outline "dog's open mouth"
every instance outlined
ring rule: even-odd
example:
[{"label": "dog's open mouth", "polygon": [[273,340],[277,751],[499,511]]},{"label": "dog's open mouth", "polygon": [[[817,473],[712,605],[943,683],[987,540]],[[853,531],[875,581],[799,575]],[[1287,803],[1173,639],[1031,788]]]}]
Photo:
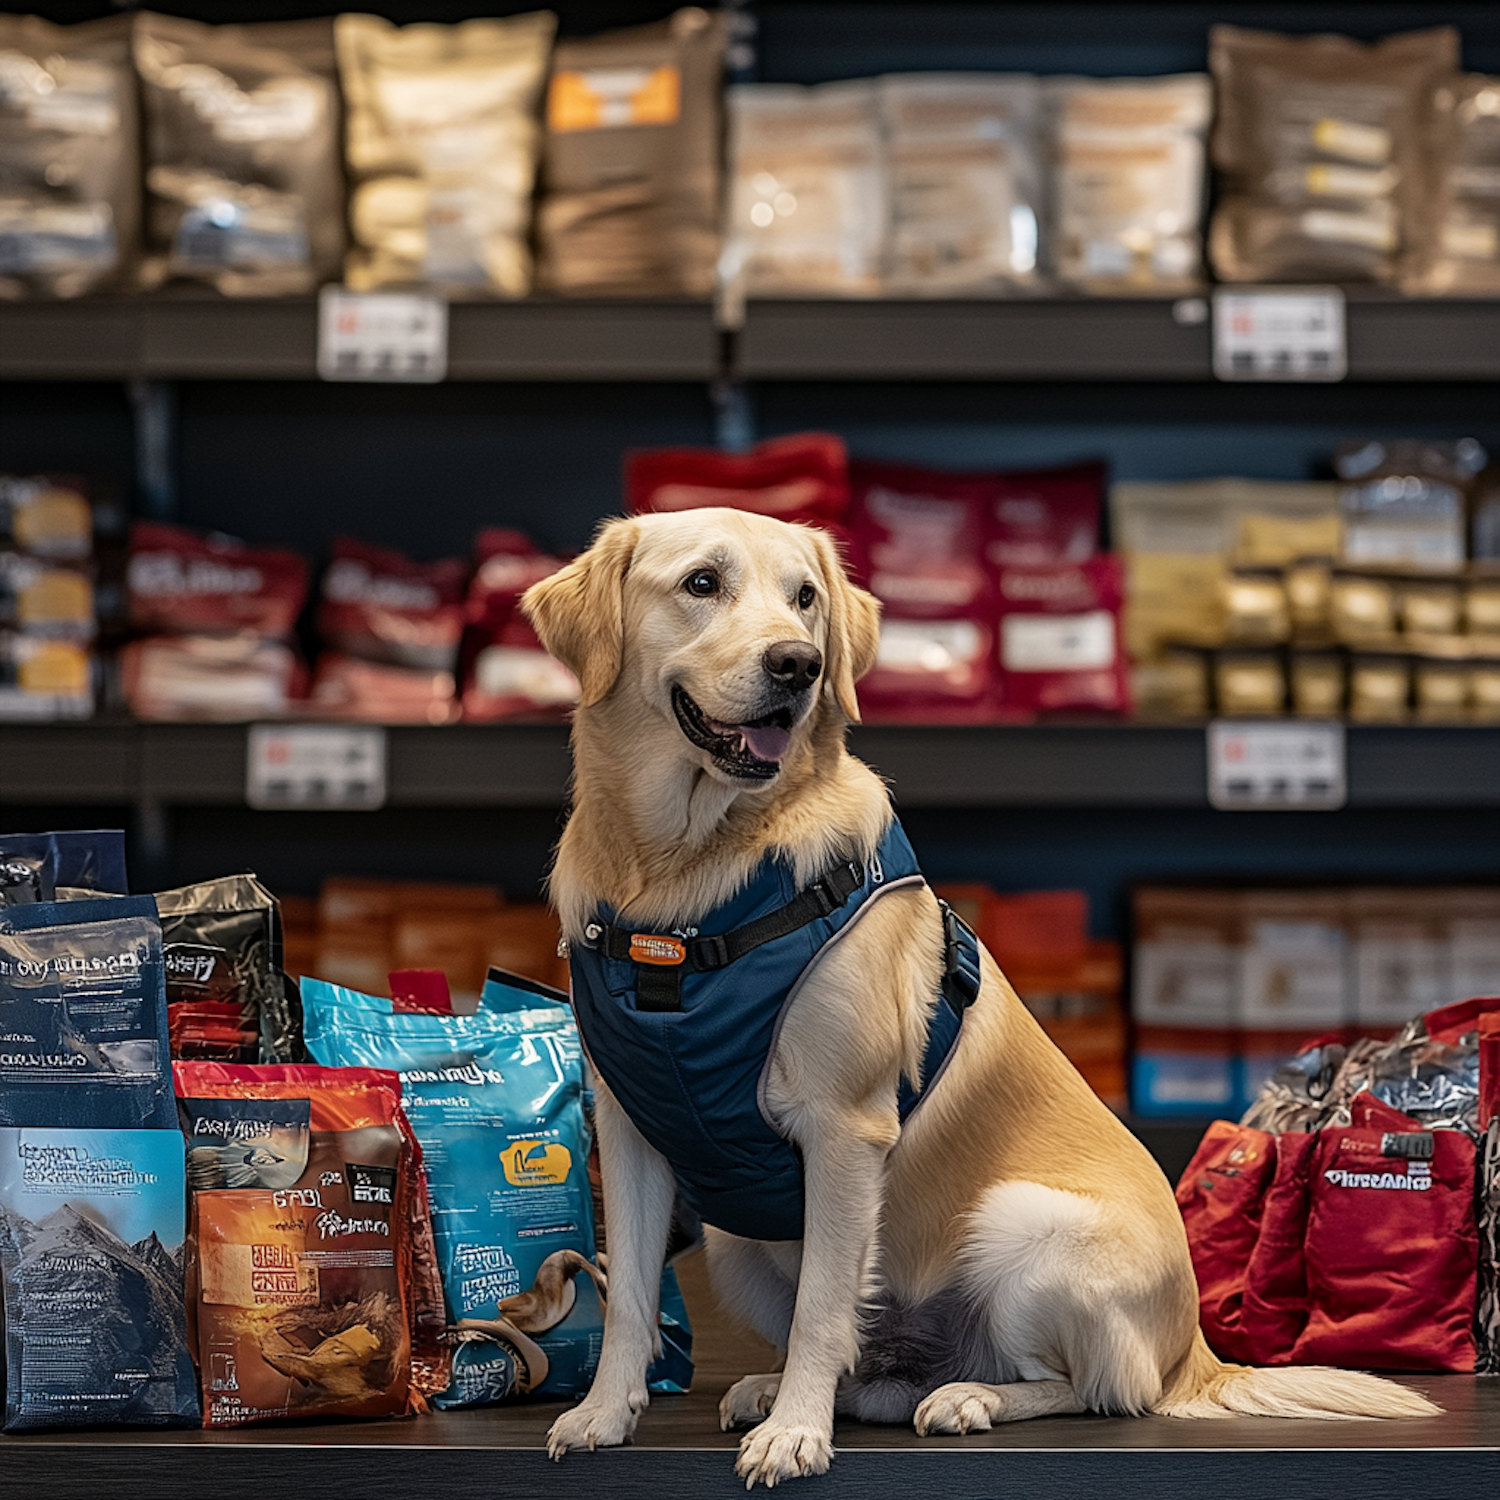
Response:
[{"label": "dog's open mouth", "polygon": [[672,692],[673,708],[682,731],[691,742],[710,753],[721,769],[734,777],[751,780],[768,780],[776,775],[790,742],[793,719],[790,708],[778,709],[762,717],[741,724],[729,724],[710,718],[681,686],[674,686]]}]

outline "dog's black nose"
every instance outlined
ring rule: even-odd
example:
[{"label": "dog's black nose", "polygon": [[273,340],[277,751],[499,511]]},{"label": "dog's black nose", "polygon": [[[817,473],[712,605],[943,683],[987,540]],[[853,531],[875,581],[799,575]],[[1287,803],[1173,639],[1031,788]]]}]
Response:
[{"label": "dog's black nose", "polygon": [[817,680],[822,668],[822,657],[818,649],[809,642],[788,640],[774,643],[768,647],[763,656],[764,669],[774,681],[798,693],[808,688]]}]

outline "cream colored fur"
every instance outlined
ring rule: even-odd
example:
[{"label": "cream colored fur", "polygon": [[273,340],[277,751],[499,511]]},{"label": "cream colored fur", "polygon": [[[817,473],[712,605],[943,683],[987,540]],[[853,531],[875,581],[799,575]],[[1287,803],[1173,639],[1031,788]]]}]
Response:
[{"label": "cream colored fur", "polygon": [[[1122,1414],[1398,1417],[1433,1415],[1438,1409],[1409,1389],[1363,1375],[1319,1369],[1253,1370],[1221,1364],[1203,1342],[1185,1233],[1169,1186],[1147,1153],[1053,1047],[986,954],[983,983],[947,1072],[902,1131],[894,1109],[898,1076],[918,1072],[941,965],[940,921],[931,891],[920,887],[887,893],[820,961],[786,1016],[770,1066],[766,1104],[806,1162],[805,1239],[774,1245],[709,1233],[710,1270],[725,1304],[786,1350],[783,1372],[742,1379],[720,1405],[724,1427],[758,1423],[742,1442],[736,1470],[751,1485],[825,1471],[831,1459],[834,1410],[914,1420],[920,1432],[963,1432],[1026,1417],[1086,1410]],[[858,714],[854,683],[874,661],[878,606],[849,582],[823,534],[730,510],[703,510],[607,523],[590,550],[523,600],[544,644],[580,676],[584,698],[574,720],[574,804],[552,875],[552,896],[572,941],[601,902],[638,927],[691,925],[740,888],[768,850],[789,859],[804,883],[841,858],[867,858],[892,817],[884,785],[844,750],[845,725]],[[603,1078],[597,1112],[611,1249],[605,1342],[591,1393],[553,1425],[549,1452],[625,1442],[647,1402],[645,1374],[655,1339],[657,1287],[673,1197],[672,1172],[616,1105]],[[815,643],[825,667],[773,781],[748,785],[729,776],[678,727],[670,697],[676,683],[718,721],[743,723],[755,710],[765,647],[788,639]],[[859,1372],[863,1309],[874,1298],[931,1319],[961,1367],[918,1402]],[[725,584],[713,599],[689,595],[683,580],[709,566]],[[817,591],[811,609],[797,602],[803,584]]]}]

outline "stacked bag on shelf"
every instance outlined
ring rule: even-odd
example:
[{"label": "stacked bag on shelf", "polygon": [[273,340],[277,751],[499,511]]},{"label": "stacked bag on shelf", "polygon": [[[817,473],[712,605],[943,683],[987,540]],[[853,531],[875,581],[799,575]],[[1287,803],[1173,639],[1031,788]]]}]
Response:
[{"label": "stacked bag on shelf", "polygon": [[1204,1334],[1220,1357],[1262,1365],[1323,1364],[1390,1369],[1470,1371],[1495,1368],[1495,1183],[1489,1166],[1479,1173],[1476,1216],[1477,1143],[1495,1140],[1497,1007],[1494,999],[1465,1001],[1415,1018],[1390,1043],[1327,1044],[1302,1051],[1267,1082],[1243,1123],[1212,1125],[1177,1188],[1200,1290]]},{"label": "stacked bag on shelf", "polygon": [[1117,484],[1112,492],[1113,530],[1125,559],[1127,591],[1126,634],[1139,710],[1152,717],[1198,717],[1206,713],[1348,717],[1357,722],[1490,722],[1500,718],[1500,577],[1496,577],[1497,484],[1478,442],[1396,439],[1348,443],[1334,455],[1338,482],[1298,484],[1239,480]]},{"label": "stacked bag on shelf", "polygon": [[86,484],[76,477],[50,474],[0,475],[0,721],[89,717],[94,707],[94,649],[100,613],[96,605],[95,509]]},{"label": "stacked bag on shelf", "polygon": [[861,706],[871,720],[917,719],[928,722],[1024,721],[1045,712],[1123,713],[1129,710],[1128,681],[1120,631],[1122,596],[1118,559],[1097,550],[1105,478],[1102,464],[1083,464],[1051,470],[955,473],[891,464],[849,463],[842,442],[830,434],[809,433],[766,441],[744,456],[689,449],[647,450],[626,455],[626,502],[634,513],[725,505],[823,528],[847,544],[852,571],[883,603],[881,638],[876,663],[860,685]]},{"label": "stacked bag on shelf", "polygon": [[[689,6],[654,24],[556,42],[553,13],[398,27],[373,16],[213,27],[150,13],[62,28],[27,16],[2,19],[0,47],[16,59],[15,86],[0,103],[0,159],[11,187],[1,205],[0,294],[53,296],[194,281],[233,296],[300,293],[342,274],[354,289],[430,286],[448,296],[707,295],[721,285],[732,322],[745,295],[1008,295],[1054,286],[1094,295],[1173,294],[1202,285],[1207,149],[1223,183],[1208,239],[1213,272],[1223,281],[1371,281],[1421,293],[1500,293],[1500,83],[1460,71],[1458,33],[1444,26],[1366,44],[1338,36],[1293,37],[1223,25],[1210,29],[1210,74],[1104,79],[957,72],[905,74],[827,84],[722,84],[730,16]],[[720,162],[721,116],[727,116],[727,167]]]},{"label": "stacked bag on shelf", "polygon": [[1500,890],[1486,886],[1242,888],[1145,886],[1134,891],[1132,1107],[1141,1116],[1193,1116],[1246,1109],[1287,1054],[1329,1038],[1390,1038],[1416,1011],[1438,1009],[1465,996],[1500,992]]},{"label": "stacked bag on shelf", "polygon": [[167,523],[140,521],[133,526],[127,578],[129,624],[138,635],[121,653],[123,693],[137,716],[149,719],[241,719],[282,716],[302,690],[302,668],[290,640],[307,595],[308,567],[302,556],[288,550],[251,547],[220,534],[203,536]]},{"label": "stacked bag on shelf", "polygon": [[324,719],[441,725],[463,716],[473,720],[558,716],[577,702],[578,686],[571,674],[546,655],[517,606],[521,592],[564,564],[517,531],[487,527],[476,537],[477,568],[457,557],[425,563],[348,537],[335,538],[334,555],[319,584],[312,626],[320,647],[310,679],[297,648],[297,630],[307,593],[308,563],[295,553],[154,522],[138,522],[133,529],[127,576],[128,617],[137,636],[120,657],[123,696],[138,718],[158,720],[240,720],[304,715]]}]

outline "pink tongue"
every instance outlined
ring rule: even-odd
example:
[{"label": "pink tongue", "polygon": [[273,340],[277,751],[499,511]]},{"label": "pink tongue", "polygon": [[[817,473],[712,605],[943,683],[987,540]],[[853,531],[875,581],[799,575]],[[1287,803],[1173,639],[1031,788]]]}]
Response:
[{"label": "pink tongue", "polygon": [[740,725],[735,727],[744,740],[750,751],[756,758],[766,761],[779,761],[784,755],[791,739],[791,730],[774,725],[760,727]]}]

